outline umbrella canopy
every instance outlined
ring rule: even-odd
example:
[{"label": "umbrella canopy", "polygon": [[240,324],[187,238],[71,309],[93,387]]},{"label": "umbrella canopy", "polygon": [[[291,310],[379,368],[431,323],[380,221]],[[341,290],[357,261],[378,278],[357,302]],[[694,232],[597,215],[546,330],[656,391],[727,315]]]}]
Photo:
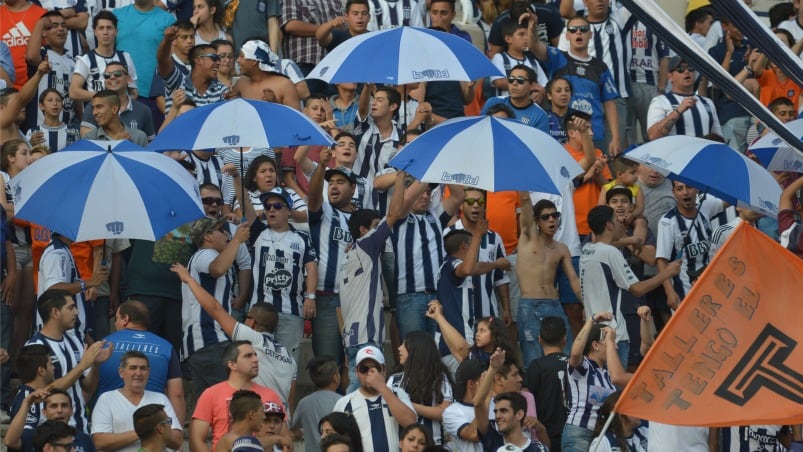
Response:
[{"label": "umbrella canopy", "polygon": [[350,38],[330,52],[323,59],[310,73],[307,78],[320,79],[330,83],[355,82],[369,82],[398,85],[430,81],[469,81],[488,76],[504,76],[481,51],[468,41],[454,35],[440,31],[406,26],[392,29],[371,32]]},{"label": "umbrella canopy", "polygon": [[182,114],[173,121],[154,139],[148,148],[157,151],[180,150],[194,150],[214,148],[253,147],[268,148],[282,146],[305,145],[329,145],[334,142],[329,135],[314,122],[302,113],[285,105],[262,101],[238,98],[201,107]]},{"label": "umbrella canopy", "polygon": [[575,177],[583,172],[579,165],[557,141],[544,132],[516,121],[488,116],[456,118],[446,121],[423,134],[402,149],[389,163],[393,167],[403,170],[424,182],[466,185],[492,191],[521,190],[561,194],[561,189]]},{"label": "umbrella canopy", "polygon": [[[755,142],[749,149],[759,160],[762,165],[766,168],[773,171],[787,171],[803,173],[803,154],[790,146],[773,132],[771,132],[766,135]],[[786,123],[785,125],[793,134],[803,141],[803,118]]]},{"label": "umbrella canopy", "polygon": [[75,241],[114,238],[129,238],[155,241],[173,229],[204,215],[197,182],[185,169],[175,161],[161,154],[148,151],[128,141],[99,141],[81,140],[32,164],[11,180],[10,185],[14,197],[16,216],[44,226]]},{"label": "umbrella canopy", "polygon": [[780,186],[768,171],[742,154],[725,144],[694,137],[676,135],[661,138],[642,145],[630,151],[625,155],[631,159],[643,163],[670,178],[708,192],[735,206],[750,209],[777,218],[779,200],[781,193]]}]

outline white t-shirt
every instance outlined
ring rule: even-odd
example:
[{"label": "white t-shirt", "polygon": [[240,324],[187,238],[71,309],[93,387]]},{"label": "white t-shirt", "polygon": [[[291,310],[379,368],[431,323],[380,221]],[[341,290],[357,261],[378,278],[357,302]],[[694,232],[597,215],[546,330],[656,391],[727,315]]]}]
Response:
[{"label": "white t-shirt", "polygon": [[[136,405],[132,404],[119,390],[113,390],[101,394],[92,412],[92,435],[99,433],[122,433],[134,430],[133,415],[138,408],[151,404],[160,404],[164,406],[165,413],[172,420],[171,429],[181,431],[182,427],[168,398],[163,394],[146,390],[140,402]],[[138,440],[116,450],[116,452],[136,452],[141,445]]]},{"label": "white t-shirt", "polygon": [[250,342],[257,353],[259,361],[259,373],[254,381],[275,391],[286,405],[285,410],[289,405],[290,388],[297,375],[297,365],[290,351],[275,340],[274,335],[266,332],[258,332],[241,323],[237,323],[234,329],[232,341],[245,340]]},{"label": "white t-shirt", "polygon": [[709,452],[708,440],[709,427],[697,427],[675,426],[651,421],[649,426],[648,441],[650,452],[675,452],[679,451],[690,452]]},{"label": "white t-shirt", "polygon": [[481,442],[470,442],[463,439],[459,436],[460,430],[472,422],[475,417],[474,407],[463,403],[459,401],[455,401],[444,410],[442,417],[442,425],[452,438],[453,450],[464,452],[482,452],[483,448]]}]

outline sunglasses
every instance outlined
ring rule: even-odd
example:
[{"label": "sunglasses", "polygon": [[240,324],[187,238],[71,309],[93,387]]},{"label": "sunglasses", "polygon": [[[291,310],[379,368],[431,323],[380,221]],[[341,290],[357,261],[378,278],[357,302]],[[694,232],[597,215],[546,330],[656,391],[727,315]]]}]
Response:
[{"label": "sunglasses", "polygon": [[550,220],[548,219],[553,218],[557,220],[561,218],[561,213],[559,212],[554,212],[550,213],[542,214],[539,216],[540,220],[545,221]]},{"label": "sunglasses", "polygon": [[221,60],[224,59],[233,59],[233,54],[229,53],[219,53],[218,56]]},{"label": "sunglasses", "polygon": [[223,204],[223,200],[222,198],[214,197],[203,197],[202,200],[203,204],[208,205],[215,205],[219,206]]},{"label": "sunglasses", "polygon": [[282,210],[283,207],[284,209],[285,204],[281,202],[269,203],[265,202],[267,203],[263,203],[264,209],[269,211],[272,210]]},{"label": "sunglasses", "polygon": [[212,53],[207,54],[199,55],[200,58],[209,58],[214,62],[219,62],[221,58],[218,54]]},{"label": "sunglasses", "polygon": [[486,201],[485,199],[481,198],[465,198],[464,202],[470,206],[474,206],[472,205],[477,204],[481,206],[485,205]]},{"label": "sunglasses", "polygon": [[103,74],[104,79],[109,79],[113,77],[111,76],[118,77],[122,77],[124,75],[128,75],[128,72],[127,72],[123,70],[116,70],[111,72]]},{"label": "sunglasses", "polygon": [[507,79],[509,84],[516,84],[514,83],[521,84],[530,83],[530,81],[528,78],[520,76],[516,76],[518,77],[508,77]]},{"label": "sunglasses", "polygon": [[380,368],[376,366],[363,365],[359,365],[357,369],[359,373],[364,374],[365,374],[369,373],[371,369],[375,369],[380,370]]},{"label": "sunglasses", "polygon": [[582,33],[586,33],[590,31],[590,26],[588,25],[584,25],[580,26],[567,26],[567,29],[566,27],[568,33],[576,33],[578,32]]},{"label": "sunglasses", "polygon": [[674,70],[674,72],[681,73],[681,74],[687,72],[685,71],[693,72],[696,70],[695,69],[689,66],[685,65],[683,65],[676,67]]}]

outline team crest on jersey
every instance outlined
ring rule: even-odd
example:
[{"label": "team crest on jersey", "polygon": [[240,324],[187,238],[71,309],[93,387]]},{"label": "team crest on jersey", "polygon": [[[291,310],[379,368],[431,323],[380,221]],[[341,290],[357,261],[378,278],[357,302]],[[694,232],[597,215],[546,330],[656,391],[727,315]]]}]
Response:
[{"label": "team crest on jersey", "polygon": [[288,270],[282,269],[277,269],[272,272],[266,275],[265,278],[264,283],[267,288],[273,290],[280,290],[289,287],[292,280],[292,275]]}]

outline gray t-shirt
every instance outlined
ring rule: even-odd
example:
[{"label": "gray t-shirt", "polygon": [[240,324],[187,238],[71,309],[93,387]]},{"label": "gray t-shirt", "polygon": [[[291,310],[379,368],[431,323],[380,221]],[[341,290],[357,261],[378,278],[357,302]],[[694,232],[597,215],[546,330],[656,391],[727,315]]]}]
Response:
[{"label": "gray t-shirt", "polygon": [[294,413],[291,424],[291,428],[298,428],[302,426],[304,433],[305,452],[318,452],[321,438],[318,428],[318,424],[320,419],[332,412],[335,404],[341,397],[337,392],[326,390],[318,390],[301,399],[298,404]]},{"label": "gray t-shirt", "polygon": [[234,19],[234,23],[231,30],[232,35],[235,45],[235,56],[237,51],[250,37],[259,36],[268,37],[267,22],[270,17],[279,17],[281,14],[281,2],[278,0],[240,0]]}]

